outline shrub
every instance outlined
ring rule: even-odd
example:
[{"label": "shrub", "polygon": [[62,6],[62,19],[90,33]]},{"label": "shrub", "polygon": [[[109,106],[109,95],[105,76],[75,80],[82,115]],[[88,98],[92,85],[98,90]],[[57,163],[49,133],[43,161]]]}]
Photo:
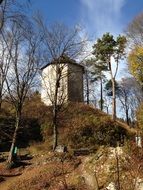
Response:
[{"label": "shrub", "polygon": [[41,133],[43,137],[44,140],[46,140],[46,137],[51,136],[53,134],[53,130],[51,122],[46,121],[48,122],[41,124],[41,128],[40,126],[41,130]]}]

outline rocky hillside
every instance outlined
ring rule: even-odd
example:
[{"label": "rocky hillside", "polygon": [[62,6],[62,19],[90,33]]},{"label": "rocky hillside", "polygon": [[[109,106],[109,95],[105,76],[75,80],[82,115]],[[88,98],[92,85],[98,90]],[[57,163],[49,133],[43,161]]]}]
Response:
[{"label": "rocky hillside", "polygon": [[[40,189],[47,190],[106,190],[117,190],[119,186],[121,190],[134,190],[132,189],[142,190],[143,186],[143,175],[142,171],[143,167],[143,156],[142,151],[128,144],[123,147],[118,147],[114,148],[102,146],[95,152],[85,156],[75,156],[69,153],[56,153],[46,152],[41,149],[36,151],[32,155],[32,147],[26,150],[28,154],[22,156],[21,152],[21,164],[15,168],[7,171],[2,163],[0,165],[1,170],[0,171],[1,181],[0,186],[0,190],[42,190]],[[32,146],[36,148],[37,144]]]},{"label": "rocky hillside", "polygon": [[[36,129],[42,137],[43,140],[39,142],[31,142],[27,147],[19,149],[17,162],[13,169],[6,169],[6,165],[7,152],[1,152],[0,175],[0,190],[78,190],[112,190],[116,189],[125,190],[132,190],[136,189],[140,190],[142,184],[143,154],[141,149],[136,147],[134,141],[135,129],[131,129],[126,124],[119,121],[114,122],[109,115],[87,105],[79,104],[75,104],[65,105],[58,114],[58,144],[63,145],[67,147],[68,152],[64,153],[52,153],[52,141],[51,110],[52,109],[39,105],[39,110],[31,101],[27,106],[31,106],[31,111],[27,112],[26,106],[23,114],[25,118],[29,116],[31,119],[31,115],[38,123]],[[34,128],[35,124],[35,123],[29,124],[27,129],[31,127],[33,128],[33,138],[35,134]],[[38,125],[40,130],[37,130]],[[30,141],[30,135],[28,139]]]}]

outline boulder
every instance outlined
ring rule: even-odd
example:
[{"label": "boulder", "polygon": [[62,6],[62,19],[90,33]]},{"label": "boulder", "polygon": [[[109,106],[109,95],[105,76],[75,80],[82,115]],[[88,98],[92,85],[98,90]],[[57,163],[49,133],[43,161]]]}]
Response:
[{"label": "boulder", "polygon": [[58,145],[55,150],[55,152],[62,153],[68,152],[67,151],[67,147],[63,145]]}]

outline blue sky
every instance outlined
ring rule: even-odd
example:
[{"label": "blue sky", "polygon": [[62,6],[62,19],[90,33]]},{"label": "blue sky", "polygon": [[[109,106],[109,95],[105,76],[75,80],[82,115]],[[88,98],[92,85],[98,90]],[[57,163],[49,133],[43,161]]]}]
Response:
[{"label": "blue sky", "polygon": [[108,32],[110,32],[115,35],[123,32],[129,22],[138,14],[143,11],[143,0],[31,0],[32,7],[33,11],[39,10],[43,15],[49,24],[50,23],[57,21],[62,22],[70,26],[77,24],[80,24],[87,31],[88,35],[97,38],[95,37],[100,37],[103,33]]},{"label": "blue sky", "polygon": [[[91,40],[91,42],[87,48],[90,53],[93,44],[97,38],[102,36],[104,32],[109,32],[114,35],[122,34],[125,30],[127,26],[132,20],[136,16],[143,11],[143,0],[30,0],[32,7],[32,12],[40,11],[45,19],[49,24],[53,22],[60,22],[64,23],[69,26],[72,26],[77,24],[82,26],[89,37]],[[123,60],[120,65],[118,75],[119,80],[122,77],[128,76],[128,71],[127,66]],[[26,0],[18,0],[21,2]]]}]

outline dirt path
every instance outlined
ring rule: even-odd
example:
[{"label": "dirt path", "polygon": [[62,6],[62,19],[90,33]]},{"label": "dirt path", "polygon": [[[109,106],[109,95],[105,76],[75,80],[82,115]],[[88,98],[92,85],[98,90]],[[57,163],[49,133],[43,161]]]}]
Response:
[{"label": "dirt path", "polygon": [[[5,165],[4,163],[0,163],[0,167],[1,171],[0,175],[4,178],[4,181],[0,182],[0,190],[8,190],[9,186],[14,183],[16,183],[16,181],[25,175],[26,175],[26,172],[29,167],[28,165],[30,164],[31,166],[32,164],[31,160],[27,160],[20,163],[24,164],[23,166],[12,169],[12,172],[10,169],[10,171],[6,169],[4,165]],[[23,167],[24,165],[28,167]]]},{"label": "dirt path", "polygon": [[1,182],[0,185],[0,190],[8,190],[9,185],[15,182],[19,177],[20,176],[15,176],[11,177],[7,177],[6,176],[5,181]]}]

